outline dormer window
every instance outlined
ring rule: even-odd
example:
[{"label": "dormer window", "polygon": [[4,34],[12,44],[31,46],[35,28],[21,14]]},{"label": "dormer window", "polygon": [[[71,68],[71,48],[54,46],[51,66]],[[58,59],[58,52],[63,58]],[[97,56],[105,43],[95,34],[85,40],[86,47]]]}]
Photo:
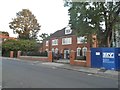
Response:
[{"label": "dormer window", "polygon": [[65,33],[66,34],[71,34],[72,32],[71,28],[68,26],[67,28],[66,26]]}]

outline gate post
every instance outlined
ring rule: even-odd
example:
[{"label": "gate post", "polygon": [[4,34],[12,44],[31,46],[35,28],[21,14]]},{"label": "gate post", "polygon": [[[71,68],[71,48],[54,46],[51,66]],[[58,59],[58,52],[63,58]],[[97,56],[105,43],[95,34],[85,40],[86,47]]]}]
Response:
[{"label": "gate post", "polygon": [[86,63],[87,67],[91,67],[91,51],[89,49],[86,53]]},{"label": "gate post", "polygon": [[21,55],[21,51],[18,51],[17,53],[17,57],[18,59]]},{"label": "gate post", "polygon": [[10,51],[10,58],[11,58],[15,57],[12,55],[14,55],[14,51]]},{"label": "gate post", "polygon": [[48,61],[51,62],[53,61],[52,52],[53,51],[49,51],[48,54]]},{"label": "gate post", "polygon": [[73,65],[74,65],[75,55],[75,51],[71,50],[70,55],[70,64]]}]

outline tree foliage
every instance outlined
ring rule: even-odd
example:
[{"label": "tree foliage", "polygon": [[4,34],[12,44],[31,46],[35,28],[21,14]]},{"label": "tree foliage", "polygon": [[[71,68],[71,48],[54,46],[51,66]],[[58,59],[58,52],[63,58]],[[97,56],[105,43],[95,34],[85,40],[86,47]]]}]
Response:
[{"label": "tree foliage", "polygon": [[37,43],[35,41],[31,40],[19,40],[9,39],[5,41],[2,43],[2,50],[4,51],[8,51],[6,52],[11,51],[20,51],[18,50],[23,51],[33,51],[38,50],[37,45]]},{"label": "tree foliage", "polygon": [[98,39],[99,39],[99,46],[105,46],[109,47],[112,40],[112,32],[116,23],[118,23],[119,20],[120,22],[120,18],[118,18],[120,13],[120,1],[115,3],[111,2],[106,2],[108,3],[102,2],[67,2],[70,0],[66,0],[66,1],[65,5],[69,7],[70,7],[69,10],[70,19],[69,24],[70,24],[72,29],[76,30],[77,34],[80,35],[91,34],[89,35],[96,34]]},{"label": "tree foliage", "polygon": [[13,31],[13,32],[18,34],[19,35],[18,38],[23,39],[36,39],[37,37],[37,35],[40,29],[40,26],[38,22],[37,21],[37,20],[30,10],[26,9],[22,9],[24,10],[18,12],[16,15],[17,17],[11,20],[13,20],[13,21],[9,23],[9,27],[14,30]]},{"label": "tree foliage", "polygon": [[44,41],[42,40],[45,40],[49,35],[47,33],[43,33],[40,35],[38,36],[40,37],[42,42]]}]

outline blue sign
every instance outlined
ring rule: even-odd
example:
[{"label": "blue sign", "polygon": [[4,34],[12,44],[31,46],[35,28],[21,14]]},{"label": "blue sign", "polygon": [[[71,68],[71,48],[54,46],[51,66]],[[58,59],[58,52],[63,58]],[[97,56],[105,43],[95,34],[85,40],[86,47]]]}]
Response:
[{"label": "blue sign", "polygon": [[112,52],[103,52],[103,63],[105,63],[114,64],[115,62],[114,57],[114,53]]},{"label": "blue sign", "polygon": [[103,58],[114,58],[114,53],[112,52],[103,52]]},{"label": "blue sign", "polygon": [[102,54],[103,66],[106,70],[107,69],[115,70],[115,55],[114,48],[102,48]]}]

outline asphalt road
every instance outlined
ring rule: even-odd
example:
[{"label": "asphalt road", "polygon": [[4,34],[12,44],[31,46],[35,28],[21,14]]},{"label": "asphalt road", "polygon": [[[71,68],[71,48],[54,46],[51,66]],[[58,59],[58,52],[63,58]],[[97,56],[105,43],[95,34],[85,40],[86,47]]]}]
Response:
[{"label": "asphalt road", "polygon": [[[45,64],[39,62],[39,64],[38,66],[38,62],[32,61],[22,61],[12,60],[2,59],[2,87],[5,88],[117,88],[118,86],[118,81],[115,79],[102,77],[96,76],[81,72],[79,72],[71,70],[62,69],[58,68],[55,68],[54,65],[50,65],[43,63]],[[60,64],[55,64],[58,65]]]},{"label": "asphalt road", "polygon": [[0,90],[2,87],[2,61],[0,57]]}]

